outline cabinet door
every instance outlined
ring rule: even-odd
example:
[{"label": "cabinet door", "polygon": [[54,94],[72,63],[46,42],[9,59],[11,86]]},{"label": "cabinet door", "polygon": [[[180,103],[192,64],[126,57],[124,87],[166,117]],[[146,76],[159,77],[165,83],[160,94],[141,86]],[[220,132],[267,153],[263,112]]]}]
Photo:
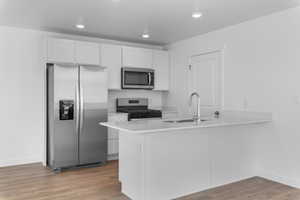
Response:
[{"label": "cabinet door", "polygon": [[117,139],[109,139],[108,142],[108,155],[115,155],[119,153],[119,140]]},{"label": "cabinet door", "polygon": [[[113,113],[115,114],[110,113],[108,116],[108,122],[124,122],[128,121],[128,114],[126,113]],[[119,135],[119,131],[111,128],[108,128],[108,139],[117,139],[118,141]]]},{"label": "cabinet door", "polygon": [[101,47],[101,65],[107,67],[108,69],[108,88],[111,89],[120,89],[121,87],[121,74],[122,58],[121,60],[122,54],[122,50],[121,46],[105,44],[102,44]]},{"label": "cabinet door", "polygon": [[167,51],[162,51],[154,50],[153,53],[153,66],[155,70],[155,90],[169,90],[169,55]]},{"label": "cabinet door", "polygon": [[47,53],[48,61],[51,62],[71,63],[75,63],[74,47],[75,45],[73,40],[60,39],[56,38],[48,38],[48,42]]},{"label": "cabinet door", "polygon": [[109,141],[108,139],[108,155],[113,155],[117,153],[116,150],[116,146],[115,148],[116,144],[116,141],[114,139],[110,139]]},{"label": "cabinet door", "polygon": [[95,43],[86,42],[76,41],[75,44],[75,54],[76,62],[82,64],[100,65],[100,51],[99,44]]},{"label": "cabinet door", "polygon": [[[108,128],[108,155],[112,155],[120,153],[119,152],[119,131],[116,130],[111,128]],[[108,115],[108,122],[126,122],[128,119],[128,115],[125,113],[116,113],[112,114],[112,113]]]},{"label": "cabinet door", "polygon": [[[133,137],[125,144],[134,144],[132,141],[140,139],[140,143],[135,144],[136,148],[135,152],[142,152],[137,148],[142,148],[137,144],[141,143],[144,144],[143,149],[143,156],[139,156],[145,161],[139,163],[147,164],[145,170],[147,190],[146,190],[148,199],[175,199],[173,197],[188,193],[192,193],[196,191],[201,191],[209,188],[210,184],[210,160],[208,136],[205,131],[186,129],[176,131],[176,130],[162,134],[156,134],[144,136],[143,138]],[[128,153],[132,148],[128,150],[124,149],[123,143],[122,141],[120,146],[121,156],[125,157],[124,152]],[[131,159],[134,161],[138,159],[138,157]],[[120,138],[123,142],[123,133]],[[131,151],[129,155],[135,155]]]},{"label": "cabinet door", "polygon": [[152,63],[153,65],[152,58],[152,50],[148,49],[139,48],[127,47],[123,47],[122,50],[123,66],[130,67],[153,68],[152,67]]}]

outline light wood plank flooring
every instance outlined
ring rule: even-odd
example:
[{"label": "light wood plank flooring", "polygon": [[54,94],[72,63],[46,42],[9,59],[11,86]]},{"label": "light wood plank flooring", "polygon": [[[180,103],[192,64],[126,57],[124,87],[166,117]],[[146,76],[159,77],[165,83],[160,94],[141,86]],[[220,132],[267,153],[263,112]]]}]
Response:
[{"label": "light wood plank flooring", "polygon": [[[94,168],[89,168],[77,170],[67,171],[59,174],[55,174],[44,167],[39,163],[12,167],[0,168],[0,200],[130,200],[120,192],[120,185],[118,181],[118,162],[109,162],[106,166]],[[250,179],[194,194],[186,197],[180,198],[180,200],[300,200],[300,191],[294,188],[280,184],[257,177]]]}]

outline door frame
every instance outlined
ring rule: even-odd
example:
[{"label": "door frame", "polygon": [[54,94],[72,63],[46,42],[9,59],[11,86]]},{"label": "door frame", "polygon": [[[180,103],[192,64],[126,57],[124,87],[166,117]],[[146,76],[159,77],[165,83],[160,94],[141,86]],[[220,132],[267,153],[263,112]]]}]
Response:
[{"label": "door frame", "polygon": [[221,77],[220,84],[221,91],[220,98],[220,109],[223,110],[224,108],[224,104],[225,100],[224,98],[225,84],[224,80],[225,80],[224,74],[225,58],[225,52],[226,46],[224,45],[223,47],[219,48],[212,49],[208,50],[203,50],[198,53],[193,54],[188,57],[188,79],[189,81],[188,86],[189,94],[191,94],[191,75],[190,73],[192,64],[192,60],[193,58],[199,56],[212,54],[217,53],[221,54],[220,55],[220,79]]}]

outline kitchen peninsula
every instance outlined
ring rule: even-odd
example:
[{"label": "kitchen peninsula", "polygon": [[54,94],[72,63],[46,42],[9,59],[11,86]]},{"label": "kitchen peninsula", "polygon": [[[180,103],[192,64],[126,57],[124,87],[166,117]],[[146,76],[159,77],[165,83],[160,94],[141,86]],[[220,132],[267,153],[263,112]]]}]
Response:
[{"label": "kitchen peninsula", "polygon": [[111,128],[119,130],[119,179],[122,184],[122,192],[134,200],[165,200],[177,198],[183,196],[250,177],[255,176],[255,159],[257,153],[255,147],[255,137],[265,126],[269,126],[272,119],[271,113],[264,113],[223,111],[219,118],[203,118],[203,122],[197,122],[186,119],[154,120],[148,120],[128,122],[101,123],[101,125]]}]

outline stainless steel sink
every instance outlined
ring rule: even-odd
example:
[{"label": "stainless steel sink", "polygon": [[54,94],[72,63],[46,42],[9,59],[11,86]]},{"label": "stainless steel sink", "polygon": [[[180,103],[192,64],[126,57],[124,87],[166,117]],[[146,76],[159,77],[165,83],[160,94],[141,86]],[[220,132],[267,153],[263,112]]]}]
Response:
[{"label": "stainless steel sink", "polygon": [[[163,122],[170,123],[184,123],[193,122],[197,122],[197,119],[182,119],[178,120],[167,120]],[[209,119],[201,119],[201,122],[210,121]]]}]

